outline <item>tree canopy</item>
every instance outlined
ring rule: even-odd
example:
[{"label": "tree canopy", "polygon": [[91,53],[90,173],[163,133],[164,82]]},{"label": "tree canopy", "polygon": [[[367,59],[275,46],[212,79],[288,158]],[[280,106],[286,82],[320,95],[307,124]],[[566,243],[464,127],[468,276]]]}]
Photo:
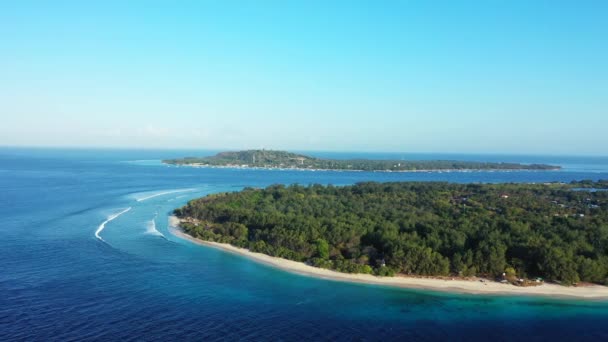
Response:
[{"label": "tree canopy", "polygon": [[608,186],[606,181],[565,184],[456,184],[435,182],[363,183],[342,187],[315,185],[275,185],[262,189],[246,188],[240,192],[215,194],[191,201],[185,206],[175,210],[176,215],[185,219],[182,225],[187,233],[206,240],[228,243],[254,251],[345,272],[373,273],[387,276],[396,273],[419,275],[499,276],[506,272],[510,276],[543,278],[569,284],[581,281],[605,284],[608,280],[608,191],[595,191]]},{"label": "tree canopy", "polygon": [[313,169],[332,170],[386,171],[444,170],[555,170],[561,167],[543,164],[530,164],[463,161],[445,160],[380,160],[358,159],[343,160],[339,159],[323,159],[284,151],[262,150],[247,150],[234,152],[223,152],[207,157],[189,157],[177,159],[163,160],[165,164],[180,165],[209,166],[225,166],[277,168]]}]

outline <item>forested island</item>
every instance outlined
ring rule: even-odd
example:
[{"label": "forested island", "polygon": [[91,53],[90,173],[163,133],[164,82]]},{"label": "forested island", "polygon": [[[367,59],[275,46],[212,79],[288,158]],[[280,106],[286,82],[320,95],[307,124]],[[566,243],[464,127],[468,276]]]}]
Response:
[{"label": "forested island", "polygon": [[238,192],[215,194],[191,201],[185,206],[175,210],[175,215],[181,218],[181,227],[187,234],[203,240],[225,243],[273,256],[303,262],[318,267],[349,273],[363,273],[387,276],[398,274],[430,276],[480,276],[518,283],[539,277],[567,285],[582,282],[608,285],[608,181],[571,183],[521,184],[457,184],[436,182],[360,183],[351,186],[293,185],[289,186],[275,185],[262,189],[247,188]]},{"label": "forested island", "polygon": [[466,161],[440,160],[379,160],[357,159],[346,160],[334,159],[323,159],[284,151],[262,150],[248,150],[236,152],[223,152],[207,157],[191,157],[163,160],[163,163],[174,165],[199,166],[232,167],[270,168],[291,169],[326,170],[375,171],[428,171],[453,170],[559,170],[560,166],[540,164],[498,163]]}]

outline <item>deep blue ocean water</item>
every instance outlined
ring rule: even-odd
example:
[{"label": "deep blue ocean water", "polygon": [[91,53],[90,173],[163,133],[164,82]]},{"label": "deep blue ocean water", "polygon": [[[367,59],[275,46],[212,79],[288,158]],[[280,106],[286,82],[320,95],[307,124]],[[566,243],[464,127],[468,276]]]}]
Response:
[{"label": "deep blue ocean water", "polygon": [[[540,172],[396,173],[281,171],[171,167],[160,164],[159,159],[196,154],[191,151],[146,151],[30,149],[0,148],[0,340],[160,340],[400,340],[608,340],[608,303],[526,297],[478,296],[400,289],[323,280],[283,272],[222,251],[195,245],[171,236],[167,230],[167,217],[172,210],[193,198],[220,191],[236,191],[245,186],[264,186],[276,183],[315,183],[340,185],[369,180],[378,181],[535,182],[608,179],[608,157],[502,156],[343,153],[316,153],[321,157],[346,158],[448,159],[555,163],[565,166],[565,170]],[[94,235],[103,222],[128,209],[123,214],[106,223],[98,238]]]}]

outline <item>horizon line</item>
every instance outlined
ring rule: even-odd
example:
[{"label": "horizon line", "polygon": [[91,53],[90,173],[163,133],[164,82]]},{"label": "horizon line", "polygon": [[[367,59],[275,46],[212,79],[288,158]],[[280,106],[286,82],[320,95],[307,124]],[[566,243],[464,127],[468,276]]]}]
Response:
[{"label": "horizon line", "polygon": [[6,145],[0,144],[0,149],[36,149],[45,150],[103,150],[126,151],[146,150],[147,151],[206,151],[213,152],[257,150],[279,151],[300,152],[307,152],[312,153],[316,152],[325,153],[358,153],[375,154],[379,153],[394,154],[407,154],[466,155],[510,156],[543,156],[566,157],[589,157],[608,158],[608,154],[596,154],[590,153],[574,154],[549,152],[545,153],[500,152],[476,152],[472,151],[466,152],[445,152],[437,151],[429,152],[417,151],[364,150],[341,150],[325,149],[321,150],[317,149],[305,149],[295,148],[291,149],[287,148],[232,148],[228,147],[224,148],[211,147],[207,148],[189,147],[165,147],[133,146],[84,146],[62,145]]}]

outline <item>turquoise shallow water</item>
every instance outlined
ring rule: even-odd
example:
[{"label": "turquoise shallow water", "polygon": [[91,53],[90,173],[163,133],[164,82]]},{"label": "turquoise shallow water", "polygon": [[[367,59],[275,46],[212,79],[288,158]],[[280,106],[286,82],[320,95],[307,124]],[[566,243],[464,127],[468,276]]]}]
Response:
[{"label": "turquoise shallow water", "polygon": [[[280,340],[421,340],[556,339],[599,340],[608,338],[608,303],[526,297],[475,296],[389,288],[324,280],[286,273],[231,254],[195,245],[171,236],[167,230],[167,217],[171,210],[196,197],[220,191],[235,191],[245,186],[263,186],[275,183],[295,183],[350,184],[358,181],[443,180],[456,182],[569,181],[576,179],[608,179],[608,158],[540,157],[501,156],[509,161],[556,162],[569,166],[564,170],[556,172],[389,173],[276,171],[178,168],[161,165],[157,160],[192,153],[179,151],[32,150],[0,148],[0,213],[4,219],[0,229],[0,340],[213,340],[217,339]],[[127,208],[132,208],[110,221],[106,221]],[[353,154],[335,154],[331,157],[348,157]],[[451,156],[468,160],[474,156]],[[95,237],[97,230],[103,241]]]}]

